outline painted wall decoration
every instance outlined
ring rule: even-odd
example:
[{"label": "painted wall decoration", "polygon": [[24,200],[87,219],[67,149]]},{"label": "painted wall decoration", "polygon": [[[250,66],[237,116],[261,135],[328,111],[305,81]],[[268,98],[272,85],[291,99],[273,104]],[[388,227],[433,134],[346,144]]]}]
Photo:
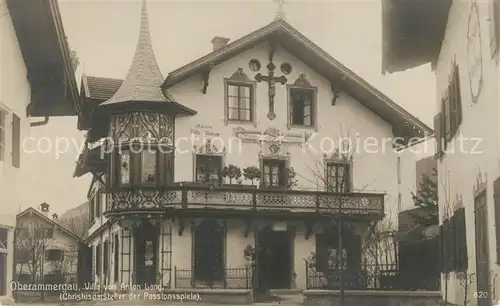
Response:
[{"label": "painted wall decoration", "polygon": [[468,69],[470,87],[471,97],[473,102],[476,103],[481,92],[483,84],[483,64],[481,40],[480,20],[478,6],[474,0],[472,3],[468,24],[467,39]]}]

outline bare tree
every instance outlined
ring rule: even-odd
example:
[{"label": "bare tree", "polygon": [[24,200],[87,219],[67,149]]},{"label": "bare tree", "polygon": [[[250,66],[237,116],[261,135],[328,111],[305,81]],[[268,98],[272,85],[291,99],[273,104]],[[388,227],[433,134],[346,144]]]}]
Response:
[{"label": "bare tree", "polygon": [[[463,306],[467,306],[472,301],[469,297],[469,292],[470,288],[474,282],[475,273],[468,273],[468,271],[466,271],[460,276],[462,277],[458,277],[459,283],[459,284],[462,288],[464,292],[464,295]],[[475,299],[479,298],[476,296],[474,296]]]},{"label": "bare tree", "polygon": [[[352,168],[355,160],[359,159],[362,155],[358,147],[359,134],[353,135],[351,128],[340,125],[340,131],[338,147],[332,155],[323,154],[323,159],[313,158],[308,159],[310,163],[306,165],[308,172],[308,176],[300,176],[304,181],[316,186],[317,190],[325,190],[332,193],[336,196],[334,200],[328,203],[324,203],[329,214],[330,220],[336,229],[338,244],[337,255],[339,264],[340,306],[345,305],[344,298],[345,297],[344,288],[345,284],[343,246],[343,233],[345,226],[343,221],[344,205],[348,197],[348,193],[352,191],[351,180]],[[377,236],[379,227],[374,223],[372,228],[373,236]],[[331,175],[332,168],[329,167],[329,163],[337,165],[335,169],[336,175]],[[355,190],[359,192],[365,189],[370,185],[367,184]]]}]

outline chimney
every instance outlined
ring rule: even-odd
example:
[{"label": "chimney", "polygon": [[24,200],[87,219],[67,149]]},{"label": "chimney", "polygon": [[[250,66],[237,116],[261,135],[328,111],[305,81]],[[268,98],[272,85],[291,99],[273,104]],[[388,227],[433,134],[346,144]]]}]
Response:
[{"label": "chimney", "polygon": [[58,222],[58,215],[55,213],[52,215],[53,221]]},{"label": "chimney", "polygon": [[49,204],[44,202],[45,203],[40,204],[40,210],[43,215],[47,217],[48,217],[49,209]]},{"label": "chimney", "polygon": [[229,38],[221,37],[217,36],[213,38],[211,42],[213,45],[213,51],[217,51],[222,48],[226,46],[230,40]]}]

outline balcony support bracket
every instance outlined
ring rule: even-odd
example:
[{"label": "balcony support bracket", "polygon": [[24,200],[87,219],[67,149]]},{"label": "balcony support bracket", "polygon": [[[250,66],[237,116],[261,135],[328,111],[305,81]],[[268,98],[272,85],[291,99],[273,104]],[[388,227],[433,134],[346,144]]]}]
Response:
[{"label": "balcony support bracket", "polygon": [[252,220],[249,218],[245,218],[245,222],[244,237],[247,238],[249,234],[252,229]]},{"label": "balcony support bracket", "polygon": [[308,240],[310,236],[313,232],[314,222],[309,220],[307,220],[306,222],[305,220],[306,231],[305,235],[305,239]]},{"label": "balcony support bracket", "polygon": [[182,236],[185,228],[185,221],[183,217],[180,217],[178,218],[179,222],[179,226],[178,235],[181,236]]}]

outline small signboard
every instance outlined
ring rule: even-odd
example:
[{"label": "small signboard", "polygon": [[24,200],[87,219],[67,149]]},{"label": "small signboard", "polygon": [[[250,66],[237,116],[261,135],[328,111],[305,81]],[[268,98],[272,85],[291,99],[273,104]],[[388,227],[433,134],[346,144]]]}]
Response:
[{"label": "small signboard", "polygon": [[287,223],[285,222],[275,222],[273,225],[273,231],[287,231]]}]

